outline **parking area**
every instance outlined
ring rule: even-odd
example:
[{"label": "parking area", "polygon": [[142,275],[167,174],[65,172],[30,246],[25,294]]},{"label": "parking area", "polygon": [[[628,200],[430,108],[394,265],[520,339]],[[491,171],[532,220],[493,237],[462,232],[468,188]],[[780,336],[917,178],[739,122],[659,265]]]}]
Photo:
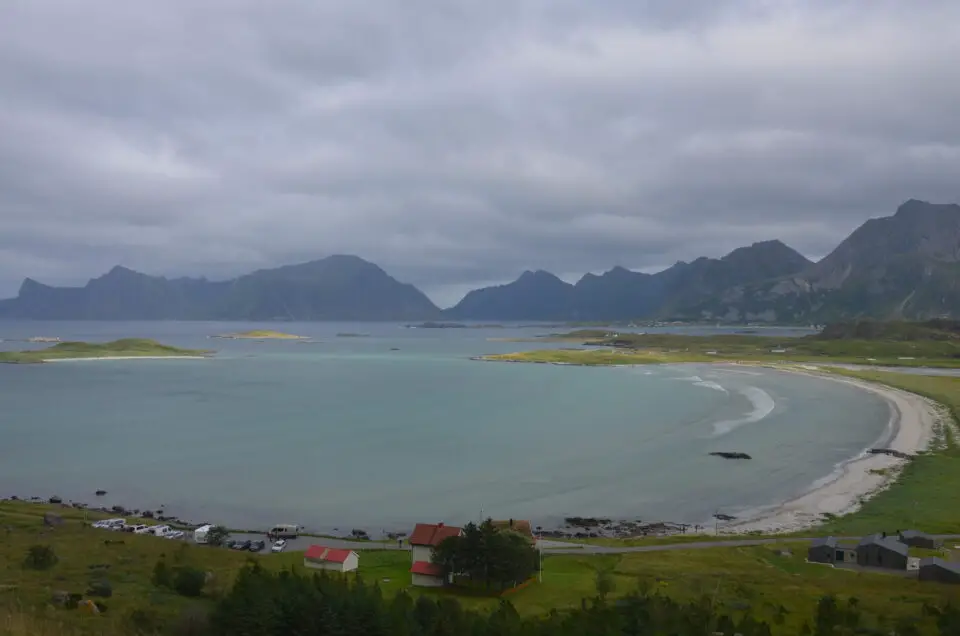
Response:
[{"label": "parking area", "polygon": [[[399,548],[396,542],[385,543],[369,541],[352,541],[348,540],[306,536],[302,536],[287,540],[286,552],[304,552],[312,545],[321,545],[327,547],[341,549],[360,549],[369,550],[373,549],[402,550],[410,550],[406,544]],[[230,533],[230,539],[243,541],[248,540],[253,541],[262,540],[267,543],[267,548],[262,552],[267,553],[272,542],[263,533]]]}]

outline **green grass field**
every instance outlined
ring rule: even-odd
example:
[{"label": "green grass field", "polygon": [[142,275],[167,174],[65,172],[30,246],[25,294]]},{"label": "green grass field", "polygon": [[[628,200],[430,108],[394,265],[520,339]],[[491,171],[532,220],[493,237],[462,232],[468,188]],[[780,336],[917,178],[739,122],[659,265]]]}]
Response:
[{"label": "green grass field", "polygon": [[150,339],[128,338],[104,343],[62,342],[45,349],[15,352],[0,352],[0,363],[39,363],[47,360],[77,358],[121,357],[166,356],[203,356],[211,354],[211,351],[186,349],[165,345]]},{"label": "green grass field", "polygon": [[565,349],[548,349],[513,353],[497,354],[483,356],[483,360],[514,362],[523,362],[549,364],[562,364],[592,366],[608,366],[646,364],[655,364],[671,362],[686,362],[707,361],[711,360],[706,356],[676,356],[654,352],[634,352],[605,349],[587,349],[583,350]]},{"label": "green grass field", "polygon": [[[752,335],[725,335],[695,336],[672,334],[642,334],[589,329],[551,335],[537,341],[577,343],[600,347],[616,347],[620,353],[639,356],[634,362],[614,361],[606,362],[601,358],[568,350],[562,360],[573,364],[639,364],[661,362],[740,361],[825,363],[830,362],[884,366],[913,366],[960,367],[960,339],[931,339],[911,331],[904,334],[915,339],[868,339],[840,338],[830,339],[811,336],[801,338]],[[510,359],[535,362],[549,361],[550,351],[536,351],[513,354],[513,358],[492,355],[490,359]]]}]

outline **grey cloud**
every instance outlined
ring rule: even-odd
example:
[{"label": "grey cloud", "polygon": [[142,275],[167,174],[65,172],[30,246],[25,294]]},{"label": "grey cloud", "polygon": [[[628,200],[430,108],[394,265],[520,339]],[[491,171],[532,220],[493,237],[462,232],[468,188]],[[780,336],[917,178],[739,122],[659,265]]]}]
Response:
[{"label": "grey cloud", "polygon": [[355,2],[221,0],[126,3],[13,0],[0,21],[0,296],[13,294],[24,275],[53,283],[79,283],[119,262],[154,274],[223,276],[335,253],[357,253],[445,301],[469,287],[513,278],[524,269],[545,268],[567,277],[620,265],[643,270],[705,255],[716,256],[756,240],[780,238],[808,255],[822,256],[866,217],[890,214],[907,197],[960,202],[960,121],[954,109],[959,100],[960,8],[955,2],[732,0],[694,2],[605,0],[587,3],[572,0]]}]

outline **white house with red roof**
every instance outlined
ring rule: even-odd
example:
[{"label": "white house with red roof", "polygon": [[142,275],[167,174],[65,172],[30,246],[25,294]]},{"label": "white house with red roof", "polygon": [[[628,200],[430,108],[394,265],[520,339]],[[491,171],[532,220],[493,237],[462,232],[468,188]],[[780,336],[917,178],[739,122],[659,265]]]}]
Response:
[{"label": "white house with red roof", "polygon": [[346,549],[337,549],[316,545],[311,545],[304,555],[304,566],[308,568],[340,572],[348,572],[358,570],[359,553]]},{"label": "white house with red roof", "polygon": [[413,563],[410,571],[412,575],[412,585],[417,586],[439,587],[444,585],[448,582],[444,577],[440,567],[432,563],[433,549],[446,538],[462,536],[463,532],[461,527],[448,526],[442,523],[434,524],[428,524],[418,523],[408,540],[411,547],[412,559]]}]

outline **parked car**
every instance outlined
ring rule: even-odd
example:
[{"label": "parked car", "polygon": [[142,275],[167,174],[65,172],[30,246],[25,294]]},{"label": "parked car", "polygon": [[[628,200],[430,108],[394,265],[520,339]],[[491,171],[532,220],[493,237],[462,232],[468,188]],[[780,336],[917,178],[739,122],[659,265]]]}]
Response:
[{"label": "parked car", "polygon": [[239,550],[247,550],[250,548],[251,542],[250,540],[243,540],[235,543],[232,549]]},{"label": "parked car", "polygon": [[133,531],[136,534],[153,534],[153,526],[142,525]]},{"label": "parked car", "polygon": [[186,535],[183,531],[171,529],[163,534],[163,538],[170,539],[180,539]]},{"label": "parked car", "polygon": [[297,538],[302,528],[298,525],[294,524],[277,524],[268,532],[268,536],[276,537],[278,539]]},{"label": "parked car", "polygon": [[285,548],[287,544],[286,540],[280,539],[273,544],[271,548],[271,552],[277,553],[282,552]]},{"label": "parked car", "polygon": [[173,529],[166,525],[160,525],[158,526],[154,526],[150,529],[155,536],[162,536]]},{"label": "parked car", "polygon": [[239,544],[239,540],[228,540],[223,544],[225,548],[231,549],[235,549],[236,544]]},{"label": "parked car", "polygon": [[122,530],[126,532],[137,533],[144,533],[140,531],[148,530],[149,526],[142,524],[135,524],[131,525],[126,525]]},{"label": "parked car", "polygon": [[257,540],[252,542],[249,548],[249,551],[254,552],[259,552],[265,549],[266,545],[265,541],[261,540]]}]

